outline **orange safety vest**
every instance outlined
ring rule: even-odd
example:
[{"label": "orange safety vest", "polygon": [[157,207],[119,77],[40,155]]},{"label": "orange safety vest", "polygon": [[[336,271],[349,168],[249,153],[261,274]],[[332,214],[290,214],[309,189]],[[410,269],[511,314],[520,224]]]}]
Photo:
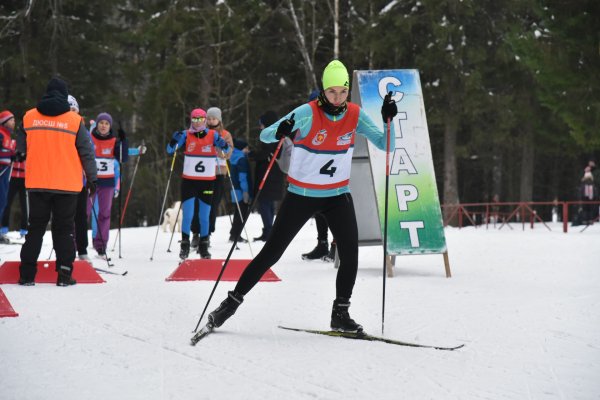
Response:
[{"label": "orange safety vest", "polygon": [[30,189],[44,189],[74,192],[80,192],[83,187],[82,176],[83,170],[79,155],[75,146],[76,138],[82,119],[77,113],[70,111],[57,116],[47,116],[40,113],[35,108],[27,111],[23,119],[23,127],[27,135],[27,168],[25,174],[25,188]]}]

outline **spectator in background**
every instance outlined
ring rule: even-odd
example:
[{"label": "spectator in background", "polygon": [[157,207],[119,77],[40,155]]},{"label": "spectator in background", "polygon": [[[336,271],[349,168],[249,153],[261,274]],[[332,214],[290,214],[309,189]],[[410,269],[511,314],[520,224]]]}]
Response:
[{"label": "spectator in background", "polygon": [[[583,177],[581,178],[581,182],[578,193],[578,200],[583,201],[597,201],[599,198],[599,191],[598,186],[594,179],[591,166],[589,165],[585,168]],[[582,204],[580,209],[581,211],[581,219],[583,224],[588,225],[593,223],[597,217],[599,206],[596,204]]]},{"label": "spectator in background", "polygon": [[[10,111],[6,110],[0,113],[0,219],[4,212],[7,202],[11,172],[12,161],[15,156],[15,149],[16,143],[11,136],[14,130],[15,124],[15,119],[13,114]],[[5,224],[0,232],[0,243],[9,243],[9,239],[5,235],[8,231],[8,226]]]},{"label": "spectator in background", "polygon": [[81,116],[71,111],[67,98],[68,94],[66,82],[54,77],[48,84],[46,92],[35,108],[28,110],[23,119],[23,128],[18,135],[18,152],[24,160],[28,155],[25,185],[28,191],[30,210],[28,232],[20,253],[21,259],[19,285],[34,286],[37,263],[48,221],[52,218],[51,230],[54,248],[56,252],[57,286],[69,286],[77,283],[72,277],[75,250],[73,236],[74,217],[78,195],[83,187],[82,178],[84,171],[88,179],[87,184],[91,194],[95,191],[96,169],[93,150]]},{"label": "spectator in background", "polygon": [[[262,232],[259,237],[254,238],[255,241],[266,241],[270,232],[272,227],[276,209],[276,203],[282,200],[285,175],[278,165],[273,165],[267,179],[264,184],[258,200],[258,211],[261,217],[263,225]],[[255,161],[254,186],[254,193],[257,193],[260,184],[264,176],[275,151],[277,147],[277,143],[268,143],[260,142],[256,151],[252,151],[248,156]],[[279,119],[277,115],[274,111],[266,111],[259,119],[259,127],[261,131],[275,122]]]},{"label": "spectator in background", "polygon": [[25,161],[21,159],[21,157],[17,155],[13,163],[6,206],[2,218],[2,227],[0,230],[0,236],[4,236],[8,233],[10,226],[11,207],[15,196],[19,195],[20,215],[20,237],[23,238],[27,235],[28,210],[27,193],[25,187]]},{"label": "spectator in background", "polygon": [[230,172],[233,186],[231,197],[233,202],[237,202],[230,234],[229,241],[246,242],[248,241],[240,237],[243,227],[243,219],[247,214],[248,208],[251,203],[252,194],[251,190],[252,188],[250,174],[250,167],[248,159],[249,148],[247,142],[242,139],[234,139],[234,148],[230,160]]},{"label": "spectator in background", "polygon": [[[82,177],[84,187],[77,196],[76,210],[74,219],[75,233],[75,239],[77,255],[80,260],[91,261],[87,253],[88,241],[87,230],[88,232],[88,216],[87,212],[88,196],[88,191],[86,187],[86,176]],[[80,113],[79,105],[75,97],[71,95],[68,95],[68,101],[70,108],[70,110],[78,114]],[[88,137],[93,148],[92,141],[88,131]]]},{"label": "spectator in background", "polygon": [[597,186],[600,185],[600,169],[597,168],[596,163],[594,159],[590,159],[588,163],[588,167],[589,167],[593,177],[594,181],[594,182]]}]

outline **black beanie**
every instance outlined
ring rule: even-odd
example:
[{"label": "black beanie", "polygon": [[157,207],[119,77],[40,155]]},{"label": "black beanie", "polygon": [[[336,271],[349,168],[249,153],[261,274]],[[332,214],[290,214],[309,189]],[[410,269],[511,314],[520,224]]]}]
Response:
[{"label": "black beanie", "polygon": [[247,147],[248,147],[248,144],[245,140],[237,138],[235,139],[234,140],[234,147],[237,149],[242,150]]},{"label": "black beanie", "polygon": [[268,127],[277,121],[279,118],[275,112],[270,110],[266,112],[259,118],[260,123],[266,127]]},{"label": "black beanie", "polygon": [[56,91],[65,96],[66,98],[68,95],[68,91],[66,82],[59,78],[54,77],[50,80],[48,84],[46,89],[47,93],[51,92],[52,91]]}]

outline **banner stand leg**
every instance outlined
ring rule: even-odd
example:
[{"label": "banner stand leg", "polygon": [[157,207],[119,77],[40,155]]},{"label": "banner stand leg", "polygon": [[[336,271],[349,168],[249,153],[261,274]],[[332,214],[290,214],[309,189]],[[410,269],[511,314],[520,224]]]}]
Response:
[{"label": "banner stand leg", "polygon": [[394,277],[394,268],[396,259],[396,255],[387,255],[386,258],[386,267],[387,277]]},{"label": "banner stand leg", "polygon": [[443,254],[445,268],[446,276],[447,278],[451,278],[451,273],[449,261],[448,253],[447,249]]}]

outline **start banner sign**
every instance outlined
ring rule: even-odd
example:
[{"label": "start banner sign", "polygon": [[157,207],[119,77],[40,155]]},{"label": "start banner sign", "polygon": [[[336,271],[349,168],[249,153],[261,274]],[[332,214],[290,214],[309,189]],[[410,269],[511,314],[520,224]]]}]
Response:
[{"label": "start banner sign", "polygon": [[[390,155],[390,167],[388,193],[388,221],[387,254],[392,255],[415,254],[435,254],[447,252],[439,199],[436,182],[423,98],[418,70],[379,70],[377,71],[354,71],[353,102],[359,104],[375,123],[379,123],[384,130],[381,114],[381,107],[384,96],[391,91],[398,108],[398,114],[393,120],[395,149]],[[386,153],[367,142],[367,149],[370,166],[380,228],[383,236],[385,210],[386,176]],[[362,182],[352,182],[352,187],[365,186]]]}]

